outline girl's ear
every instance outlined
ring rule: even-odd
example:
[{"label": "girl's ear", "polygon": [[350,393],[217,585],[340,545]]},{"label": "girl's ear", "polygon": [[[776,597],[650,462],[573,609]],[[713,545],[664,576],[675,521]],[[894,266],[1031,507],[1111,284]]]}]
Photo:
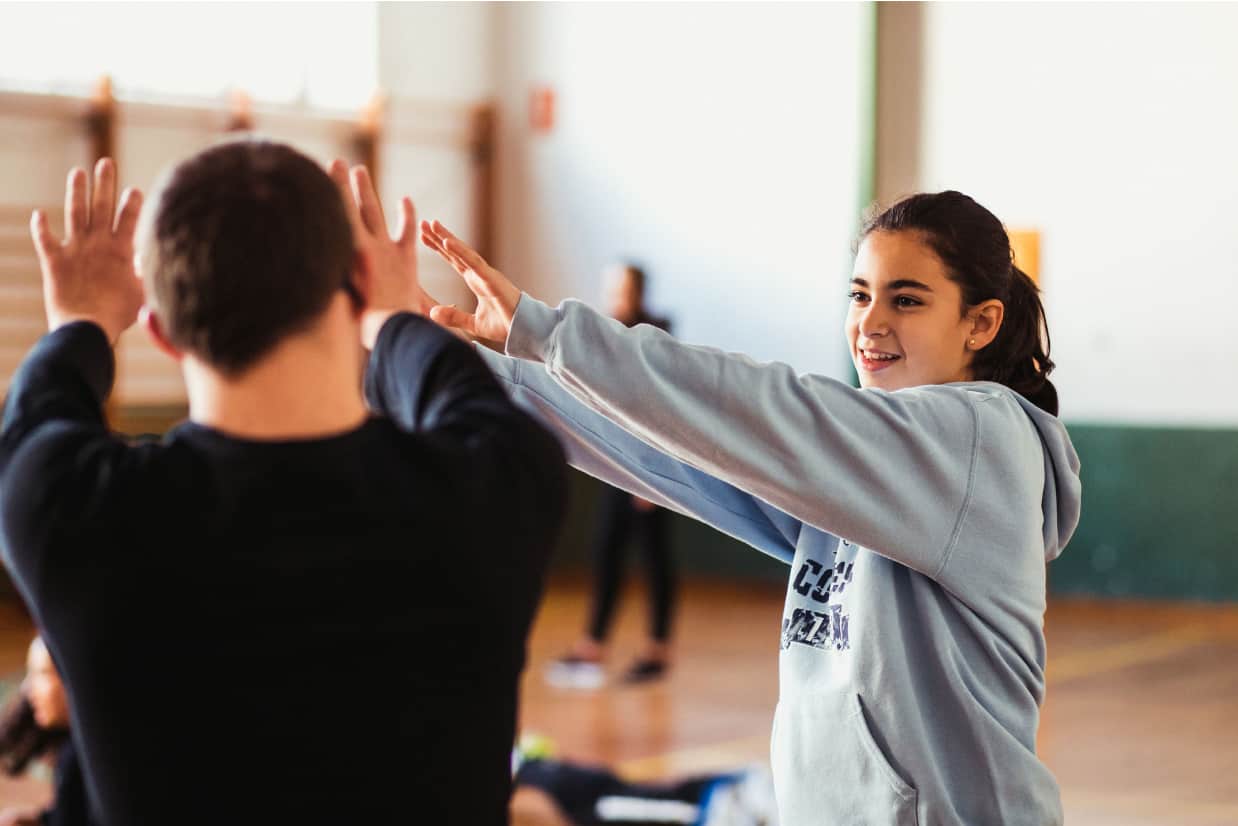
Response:
[{"label": "girl's ear", "polygon": [[1004,320],[1004,305],[1000,300],[990,299],[969,309],[968,316],[971,322],[971,328],[968,335],[967,346],[969,350],[978,351],[989,345],[996,337]]}]

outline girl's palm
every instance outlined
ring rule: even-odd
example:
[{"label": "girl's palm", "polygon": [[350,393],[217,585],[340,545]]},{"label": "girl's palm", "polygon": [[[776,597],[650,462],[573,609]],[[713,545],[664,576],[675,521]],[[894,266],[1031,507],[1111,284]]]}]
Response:
[{"label": "girl's palm", "polygon": [[424,244],[445,259],[461,277],[477,299],[477,306],[473,313],[467,313],[452,306],[438,305],[431,310],[431,318],[444,326],[461,330],[475,337],[501,343],[506,341],[521,292],[504,274],[492,267],[474,250],[462,242],[440,223],[436,221],[421,223],[421,237]]}]

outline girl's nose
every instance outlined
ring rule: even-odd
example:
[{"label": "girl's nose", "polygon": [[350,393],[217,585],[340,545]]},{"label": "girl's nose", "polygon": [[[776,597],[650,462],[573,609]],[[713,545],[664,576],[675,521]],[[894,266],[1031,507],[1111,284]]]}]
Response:
[{"label": "girl's nose", "polygon": [[875,305],[869,307],[861,318],[859,328],[860,333],[866,337],[881,337],[889,332],[887,316]]}]

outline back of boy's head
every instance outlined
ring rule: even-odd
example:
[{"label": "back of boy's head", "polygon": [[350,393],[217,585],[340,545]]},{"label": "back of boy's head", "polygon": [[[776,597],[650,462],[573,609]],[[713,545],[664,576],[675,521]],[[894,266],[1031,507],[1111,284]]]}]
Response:
[{"label": "back of boy's head", "polygon": [[284,144],[248,140],[225,143],[202,152],[172,168],[149,205],[141,235],[142,270],[148,294],[168,342],[227,375],[240,375],[290,335],[306,330],[322,315],[337,290],[350,288],[355,257],[352,232],[340,193],[322,167]]}]

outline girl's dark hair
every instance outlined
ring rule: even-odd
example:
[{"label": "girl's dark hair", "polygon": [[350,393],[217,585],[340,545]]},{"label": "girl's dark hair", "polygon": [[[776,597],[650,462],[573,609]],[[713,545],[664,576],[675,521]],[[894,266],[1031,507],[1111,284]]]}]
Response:
[{"label": "girl's dark hair", "polygon": [[995,215],[968,196],[956,191],[913,194],[865,221],[860,239],[875,231],[917,232],[944,264],[950,279],[960,286],[964,308],[995,298],[1004,304],[1004,320],[994,341],[976,353],[971,366],[976,380],[996,381],[1014,390],[1045,411],[1057,416],[1058,406],[1057,392],[1047,377],[1055,366],[1050,357],[1050,340],[1043,306],[1036,284],[1015,265],[1007,232]]},{"label": "girl's dark hair", "polygon": [[35,717],[33,708],[23,693],[18,690],[0,713],[0,769],[10,776],[21,775],[31,761],[54,752],[67,740],[67,731],[47,729],[39,725]]}]

